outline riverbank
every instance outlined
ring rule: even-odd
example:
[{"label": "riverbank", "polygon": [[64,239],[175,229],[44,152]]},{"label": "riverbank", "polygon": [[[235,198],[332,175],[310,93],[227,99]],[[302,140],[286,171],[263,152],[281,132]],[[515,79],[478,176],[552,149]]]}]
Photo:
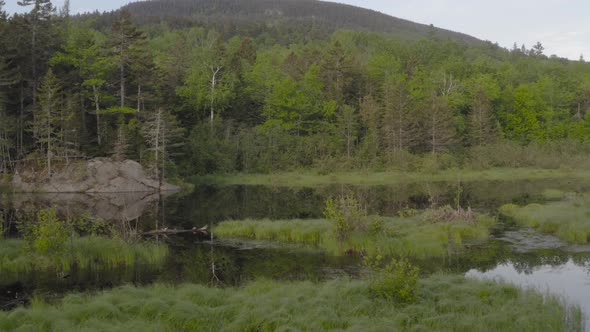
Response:
[{"label": "riverbank", "polygon": [[267,185],[284,186],[305,187],[335,184],[364,185],[381,185],[407,183],[442,182],[459,181],[463,182],[488,181],[530,180],[549,179],[577,179],[590,180],[590,170],[517,168],[495,168],[486,170],[450,169],[434,173],[424,172],[400,172],[396,171],[380,172],[365,172],[361,171],[324,174],[308,170],[299,172],[288,172],[265,174],[229,174],[200,176],[191,178],[191,182],[196,184],[215,185]]}]

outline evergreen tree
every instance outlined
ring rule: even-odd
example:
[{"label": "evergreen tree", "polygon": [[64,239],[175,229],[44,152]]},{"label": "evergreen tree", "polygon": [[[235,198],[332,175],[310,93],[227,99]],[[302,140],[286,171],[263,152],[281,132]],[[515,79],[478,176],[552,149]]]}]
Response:
[{"label": "evergreen tree", "polygon": [[133,60],[132,53],[134,45],[135,46],[146,38],[144,34],[136,28],[131,21],[131,14],[127,11],[121,11],[118,18],[112,25],[112,36],[111,43],[114,49],[114,54],[119,72],[119,84],[120,108],[125,110],[126,94],[126,88],[128,72]]},{"label": "evergreen tree", "polygon": [[39,146],[39,151],[43,151],[45,155],[48,176],[50,177],[52,173],[52,161],[61,147],[59,143],[61,141],[59,124],[60,106],[60,97],[61,89],[51,68],[45,76],[40,86],[37,94],[38,98],[38,107],[34,110],[33,131],[34,138]]},{"label": "evergreen tree", "polygon": [[337,127],[338,131],[341,136],[343,141],[345,142],[347,158],[350,162],[352,151],[353,146],[357,138],[358,124],[358,117],[357,110],[353,107],[348,105],[344,105],[337,114]]}]

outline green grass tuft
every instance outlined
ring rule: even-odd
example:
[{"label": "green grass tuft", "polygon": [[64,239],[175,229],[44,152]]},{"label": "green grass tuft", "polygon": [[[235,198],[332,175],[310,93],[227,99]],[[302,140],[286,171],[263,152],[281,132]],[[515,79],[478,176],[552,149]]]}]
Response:
[{"label": "green grass tuft", "polygon": [[545,233],[554,234],[564,241],[581,244],[585,244],[590,242],[590,212],[589,197],[579,196],[574,198],[570,198],[562,201],[552,202],[545,204],[531,204],[524,206],[520,206],[513,204],[507,204],[502,206],[499,210],[502,215],[509,218],[518,224],[527,227],[533,228]]},{"label": "green grass tuft", "polygon": [[214,229],[214,234],[221,237],[296,243],[321,248],[334,255],[342,255],[348,252],[363,252],[370,255],[380,252],[388,256],[410,255],[421,258],[432,257],[440,257],[446,255],[451,248],[461,248],[465,242],[480,241],[486,240],[489,235],[489,228],[496,224],[496,219],[485,215],[478,215],[475,222],[457,220],[448,222],[434,223],[424,220],[420,214],[410,218],[384,218],[379,232],[354,232],[345,241],[337,240],[331,224],[324,219],[310,220],[255,220],[227,221],[219,223]]},{"label": "green grass tuft", "polygon": [[400,305],[371,295],[367,281],[336,280],[318,284],[307,282],[283,282],[259,280],[242,288],[219,289],[196,285],[184,285],[176,287],[156,285],[145,288],[124,287],[94,295],[69,295],[54,306],[35,303],[28,308],[20,308],[10,312],[0,312],[0,331],[30,330],[41,331],[216,331],[292,331],[297,330],[318,331],[335,330],[362,331],[397,330],[430,331],[547,331],[581,330],[582,317],[578,307],[565,307],[557,298],[542,295],[530,290],[520,290],[513,286],[469,279],[459,276],[436,275],[420,281],[418,285],[418,296],[414,304]]},{"label": "green grass tuft", "polygon": [[23,240],[11,239],[0,241],[0,273],[23,273],[36,271],[57,270],[68,270],[74,265],[81,269],[106,268],[122,266],[131,266],[136,263],[155,265],[162,264],[168,254],[167,246],[148,242],[134,243],[128,243],[121,239],[94,236],[76,237],[66,242],[64,251],[54,255],[44,255],[26,249],[26,242]]}]

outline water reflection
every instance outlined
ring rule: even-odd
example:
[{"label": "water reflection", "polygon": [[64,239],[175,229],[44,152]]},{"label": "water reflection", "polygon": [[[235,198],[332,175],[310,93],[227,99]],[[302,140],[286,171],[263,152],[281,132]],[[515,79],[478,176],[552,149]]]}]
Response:
[{"label": "water reflection", "polygon": [[579,304],[586,317],[586,329],[590,328],[590,286],[590,276],[587,259],[582,265],[570,258],[566,263],[557,265],[549,264],[537,266],[533,268],[528,268],[524,270],[514,263],[510,262],[501,264],[490,270],[484,272],[474,269],[467,272],[465,276],[476,278],[489,279],[507,282],[523,287],[530,287],[545,293],[546,292],[563,297],[569,302]]},{"label": "water reflection", "polygon": [[[569,191],[586,191],[590,189],[585,183],[559,180],[509,182],[489,181],[465,183],[425,183],[388,186],[360,186],[338,185],[309,188],[295,188],[260,186],[199,186],[192,194],[163,197],[156,194],[131,193],[127,194],[59,194],[11,195],[0,200],[0,214],[3,218],[5,236],[19,237],[17,222],[24,221],[40,209],[54,206],[64,220],[78,219],[81,215],[105,220],[137,234],[166,227],[173,229],[187,229],[209,225],[228,219],[265,218],[275,219],[312,218],[322,217],[325,201],[328,197],[351,192],[367,207],[368,213],[394,217],[402,207],[423,208],[432,205],[452,204],[458,199],[462,205],[494,213],[497,207],[507,202],[526,203],[543,201],[542,191],[551,188]],[[175,283],[185,282],[234,286],[256,278],[308,280],[322,280],[344,275],[359,276],[359,261],[349,257],[332,257],[318,251],[262,245],[246,245],[184,234],[180,236],[160,237],[154,239],[168,245],[169,256],[161,266],[144,266],[137,264],[127,267],[106,269],[65,271],[67,275],[55,273],[27,273],[20,275],[0,274],[0,304],[13,304],[34,294],[44,297],[60,296],[67,292],[97,290],[127,283],[144,284],[156,282]],[[533,276],[554,266],[566,268],[552,270],[553,275],[567,275],[580,283],[582,271],[590,271],[590,248],[569,246],[553,237],[526,230],[499,227],[489,243],[469,246],[463,252],[454,252],[440,259],[416,261],[424,273],[443,271],[473,275],[513,270],[519,276]],[[590,298],[586,298],[584,303],[590,304]]]}]

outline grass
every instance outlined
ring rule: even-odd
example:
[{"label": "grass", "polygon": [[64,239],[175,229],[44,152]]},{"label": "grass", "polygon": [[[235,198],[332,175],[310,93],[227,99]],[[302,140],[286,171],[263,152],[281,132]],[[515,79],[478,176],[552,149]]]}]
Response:
[{"label": "grass", "polygon": [[324,219],[310,220],[257,220],[225,221],[218,224],[214,229],[214,234],[220,237],[272,241],[287,243],[298,243],[323,249],[332,254],[339,255],[352,252],[357,253],[363,251],[367,254],[371,255],[379,252],[387,256],[409,255],[421,258],[432,257],[440,257],[448,254],[450,250],[460,248],[466,242],[487,240],[489,233],[489,229],[496,223],[496,219],[483,215],[478,215],[475,223],[461,220],[434,223],[426,220],[420,215],[409,218],[383,218],[383,224],[381,230],[377,232],[354,232],[349,239],[342,241],[336,240],[332,225]]},{"label": "grass", "polygon": [[536,229],[542,232],[556,235],[564,241],[581,244],[586,244],[590,242],[590,198],[583,196],[568,197],[564,194],[565,199],[558,201],[551,201],[545,204],[531,204],[524,206],[520,206],[513,204],[509,204],[503,205],[500,209],[500,213],[504,216],[509,218],[520,225]]},{"label": "grass", "polygon": [[94,236],[77,237],[68,242],[64,251],[57,254],[43,255],[26,249],[26,241],[17,239],[9,239],[0,241],[0,273],[24,273],[36,271],[57,270],[68,270],[74,266],[83,269],[116,267],[123,266],[130,266],[136,263],[154,265],[163,263],[168,253],[167,246],[146,242],[130,244],[121,239]]},{"label": "grass", "polygon": [[371,185],[449,181],[460,179],[465,182],[488,180],[528,180],[574,178],[590,179],[590,171],[586,170],[552,169],[510,168],[495,168],[487,170],[450,169],[434,173],[424,172],[403,172],[399,171],[377,172],[364,172],[360,171],[350,172],[337,172],[329,174],[321,174],[313,171],[287,172],[268,174],[243,174],[211,175],[193,178],[194,182],[198,184],[233,185],[263,185],[292,186],[296,187],[303,186],[307,187],[334,184]]},{"label": "grass", "polygon": [[566,306],[557,298],[503,284],[467,279],[461,276],[436,275],[419,281],[417,302],[409,305],[399,305],[371,295],[366,281],[336,280],[318,284],[310,282],[284,282],[260,280],[238,289],[234,288],[222,289],[190,284],[175,287],[158,285],[142,288],[128,286],[92,295],[69,295],[53,306],[35,300],[29,308],[20,308],[10,312],[0,312],[0,330],[7,331],[226,331],[323,331],[332,330],[355,331],[388,331],[397,330],[420,331],[555,331],[581,330],[582,317],[579,308]]}]

